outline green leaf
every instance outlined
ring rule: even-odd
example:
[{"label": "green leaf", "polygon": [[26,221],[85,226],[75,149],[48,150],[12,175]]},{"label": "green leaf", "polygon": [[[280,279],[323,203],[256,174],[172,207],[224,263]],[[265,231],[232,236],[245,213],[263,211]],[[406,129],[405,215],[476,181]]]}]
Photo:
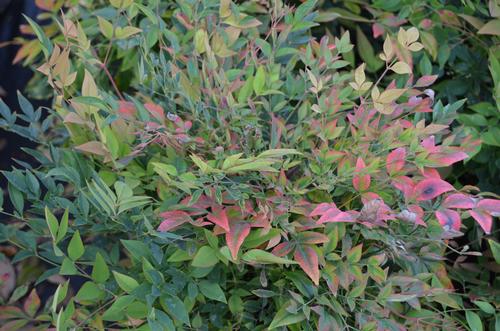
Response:
[{"label": "green leaf", "polygon": [[498,243],[495,241],[491,239],[488,239],[488,240],[492,254],[496,262],[496,263],[500,264],[500,243]]},{"label": "green leaf", "polygon": [[63,284],[59,284],[58,287],[55,292],[54,295],[51,308],[53,312],[57,312],[57,306],[66,298],[69,286],[69,280]]},{"label": "green leaf", "polygon": [[202,294],[206,297],[213,300],[219,301],[225,303],[227,303],[225,295],[220,286],[216,283],[210,282],[206,280],[202,280],[199,284],[199,288]]},{"label": "green leaf", "polygon": [[67,232],[68,228],[69,216],[69,210],[67,207],[66,209],[61,219],[61,220],[58,231],[57,232],[57,236],[56,243],[61,241],[65,236]]},{"label": "green leaf", "polygon": [[113,274],[118,284],[121,289],[128,293],[132,292],[135,288],[139,286],[138,282],[133,278],[127,275],[119,273],[113,270]]},{"label": "green leaf", "polygon": [[234,295],[232,295],[228,300],[228,307],[232,314],[236,314],[240,313],[244,311],[243,301],[240,296]]},{"label": "green leaf", "polygon": [[78,230],[74,233],[74,234],[68,246],[68,257],[74,261],[78,260],[84,253],[85,249]]},{"label": "green leaf", "polygon": [[298,264],[295,261],[277,256],[273,254],[263,250],[257,249],[252,249],[245,253],[242,257],[244,261],[252,263],[267,264]]},{"label": "green leaf", "polygon": [[263,94],[265,90],[266,80],[266,72],[264,66],[259,66],[253,81],[253,88],[256,95],[261,95]]},{"label": "green leaf", "polygon": [[78,273],[76,268],[74,264],[70,259],[66,258],[64,258],[62,263],[60,269],[59,273],[62,275],[74,275]]},{"label": "green leaf", "polygon": [[167,260],[167,262],[179,262],[188,261],[192,259],[192,256],[188,254],[189,253],[181,249],[177,249]]},{"label": "green leaf", "polygon": [[109,278],[110,274],[109,269],[104,259],[101,254],[97,252],[93,267],[91,276],[93,280],[97,282],[98,283],[103,283]]},{"label": "green leaf", "polygon": [[58,222],[56,218],[48,208],[46,205],[45,210],[45,217],[49,230],[54,241],[56,241],[57,235],[58,230],[59,226]]},{"label": "green leaf", "polygon": [[350,264],[358,262],[360,260],[362,252],[362,244],[359,244],[351,249],[347,254],[347,260]]},{"label": "green leaf", "polygon": [[17,302],[20,298],[24,297],[24,296],[27,292],[29,288],[28,285],[22,285],[18,287],[14,290],[14,291],[9,299],[9,304]]},{"label": "green leaf", "polygon": [[471,329],[471,331],[482,331],[483,329],[483,327],[482,322],[480,318],[477,314],[470,310],[467,310],[466,313],[466,319],[468,324]]},{"label": "green leaf", "polygon": [[104,291],[95,283],[91,281],[86,281],[80,289],[76,295],[75,298],[78,302],[85,301],[95,301],[103,297]]},{"label": "green leaf", "polygon": [[29,118],[34,120],[35,116],[33,105],[18,91],[17,90],[17,95],[19,104],[24,114]]},{"label": "green leaf", "polygon": [[287,306],[282,306],[278,311],[274,317],[270,325],[269,326],[269,330],[284,326],[285,326],[298,323],[304,320],[305,316],[302,311],[295,314],[290,313],[287,309]]},{"label": "green leaf", "polygon": [[101,33],[108,39],[112,39],[113,35],[113,25],[108,21],[101,17],[98,17],[98,22]]},{"label": "green leaf", "polygon": [[123,295],[125,296],[118,297],[114,303],[105,311],[102,317],[104,321],[117,321],[124,318],[125,317],[124,312],[126,311],[127,307],[131,305],[134,301],[135,299],[133,296],[129,295]]},{"label": "green leaf", "polygon": [[205,268],[211,267],[218,263],[218,259],[216,255],[218,253],[212,248],[209,246],[204,246],[199,249],[194,258],[192,262],[192,266],[196,267]]},{"label": "green leaf", "polygon": [[367,64],[367,68],[369,72],[374,72],[381,68],[384,63],[375,55],[373,48],[370,42],[361,29],[357,26],[356,33],[358,46],[357,48],[360,56],[363,61]]},{"label": "green leaf", "polygon": [[478,306],[481,310],[487,314],[493,314],[495,313],[495,309],[489,302],[481,301],[473,301],[474,304]]},{"label": "green leaf", "polygon": [[23,193],[19,190],[13,185],[9,182],[8,185],[8,195],[12,203],[19,215],[22,215],[24,210],[24,200]]},{"label": "green leaf", "polygon": [[143,257],[147,259],[150,257],[150,248],[144,243],[140,241],[136,240],[121,240],[121,242],[125,247],[132,257],[138,261],[142,260]]},{"label": "green leaf", "polygon": [[42,51],[47,59],[52,52],[53,48],[53,46],[51,42],[47,37],[41,27],[29,17],[23,14],[23,16],[28,22],[32,28],[41,44],[42,44]]},{"label": "green leaf", "polygon": [[185,305],[183,301],[181,301],[178,297],[174,296],[167,296],[162,299],[162,303],[166,310],[172,317],[175,320],[181,321],[184,325],[190,326],[190,322],[188,312]]}]

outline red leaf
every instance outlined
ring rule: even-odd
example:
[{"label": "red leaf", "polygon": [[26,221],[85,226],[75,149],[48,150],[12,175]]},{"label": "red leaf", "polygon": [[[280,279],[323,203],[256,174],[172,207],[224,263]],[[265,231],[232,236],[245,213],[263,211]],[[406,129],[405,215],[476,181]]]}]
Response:
[{"label": "red leaf", "polygon": [[457,194],[452,194],[446,197],[442,203],[443,207],[449,208],[466,209],[473,208],[475,205],[474,199],[471,197],[467,195],[460,193],[455,193]]},{"label": "red leaf", "polygon": [[134,103],[129,101],[118,101],[119,105],[118,112],[121,116],[125,117],[130,118],[134,116],[136,112],[136,109]]},{"label": "red leaf", "polygon": [[187,222],[191,221],[189,214],[184,211],[167,211],[160,214],[160,216],[164,219],[161,223],[158,228],[158,231],[162,232],[166,232],[171,230]]},{"label": "red leaf", "polygon": [[455,211],[448,209],[441,209],[435,212],[436,217],[441,225],[445,230],[449,230],[452,229],[458,231],[460,230],[461,223],[461,219],[459,214]]},{"label": "red leaf", "polygon": [[319,268],[318,256],[316,252],[312,247],[308,246],[300,246],[295,250],[294,257],[295,261],[299,263],[300,266],[304,271],[311,279],[316,286],[320,285],[319,284],[319,279],[320,275]]},{"label": "red leaf", "polygon": [[33,289],[30,294],[27,298],[24,303],[24,310],[31,318],[35,315],[38,310],[40,306],[40,299],[36,291],[36,289]]},{"label": "red leaf", "polygon": [[233,258],[236,261],[238,254],[240,248],[243,243],[245,238],[249,235],[251,227],[249,223],[244,223],[240,222],[232,224],[230,231],[226,233],[226,242]]},{"label": "red leaf", "polygon": [[415,186],[413,194],[417,201],[430,200],[446,192],[454,190],[454,187],[446,181],[436,178],[428,178],[423,180]]},{"label": "red leaf", "polygon": [[352,181],[354,188],[358,191],[366,191],[369,187],[371,182],[371,178],[370,175],[365,174],[361,174],[363,173],[366,166],[362,158],[358,157],[356,164],[355,170],[355,174]]},{"label": "red leaf", "polygon": [[294,246],[289,242],[283,242],[278,245],[272,250],[272,254],[277,255],[275,256],[283,257],[290,253]]},{"label": "red leaf", "polygon": [[387,155],[386,164],[387,170],[389,174],[392,174],[399,171],[403,169],[405,162],[406,156],[406,152],[405,148],[397,148],[391,152]]},{"label": "red leaf", "polygon": [[161,122],[163,122],[165,118],[164,113],[164,111],[162,107],[156,104],[152,103],[145,103],[144,106],[149,112],[150,114]]},{"label": "red leaf", "polygon": [[470,214],[477,222],[486,233],[489,234],[491,230],[492,224],[493,219],[491,215],[486,212],[482,210],[476,210],[470,210],[469,212]]},{"label": "red leaf", "polygon": [[500,200],[490,199],[484,199],[480,201],[479,201],[478,205],[477,205],[480,209],[485,211],[494,216],[500,216]]},{"label": "red leaf", "polygon": [[226,210],[219,206],[215,205],[213,206],[212,207],[212,213],[207,215],[207,219],[213,223],[223,228],[226,232],[230,231],[229,221],[227,215]]}]

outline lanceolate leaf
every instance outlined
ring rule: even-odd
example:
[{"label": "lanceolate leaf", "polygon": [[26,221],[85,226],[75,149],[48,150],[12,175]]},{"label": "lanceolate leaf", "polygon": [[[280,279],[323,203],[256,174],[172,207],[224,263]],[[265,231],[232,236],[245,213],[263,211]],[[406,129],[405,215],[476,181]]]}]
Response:
[{"label": "lanceolate leaf", "polygon": [[239,250],[245,239],[250,233],[251,227],[249,223],[242,222],[232,223],[230,232],[226,232],[226,241],[230,251],[233,259],[236,260],[238,255]]},{"label": "lanceolate leaf", "polygon": [[164,218],[163,219],[163,220],[158,228],[158,231],[163,232],[167,232],[172,230],[185,223],[190,221],[192,219],[191,218],[188,213],[187,213],[183,211],[168,211],[160,214],[160,217]]},{"label": "lanceolate leaf", "polygon": [[253,263],[266,264],[296,264],[295,261],[279,257],[271,253],[258,249],[254,249],[245,253],[242,258],[245,261]]},{"label": "lanceolate leaf", "polygon": [[269,326],[269,330],[276,329],[276,328],[285,326],[297,323],[305,319],[305,315],[301,312],[292,313],[287,310],[287,306],[285,305],[277,312]]},{"label": "lanceolate leaf", "polygon": [[299,246],[295,251],[294,255],[294,259],[298,262],[300,266],[304,271],[311,279],[315,285],[319,285],[319,281],[320,275],[319,267],[318,256],[316,252],[312,247],[308,246]]},{"label": "lanceolate leaf", "polygon": [[366,174],[366,167],[365,163],[362,158],[358,158],[356,163],[355,174],[353,178],[353,185],[356,190],[361,191],[365,191],[370,187],[371,179],[370,175]]}]

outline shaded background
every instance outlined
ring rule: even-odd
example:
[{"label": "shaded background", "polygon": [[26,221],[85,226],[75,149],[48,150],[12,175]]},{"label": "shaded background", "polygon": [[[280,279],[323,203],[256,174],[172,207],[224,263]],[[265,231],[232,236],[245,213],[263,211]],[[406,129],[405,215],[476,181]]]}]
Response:
[{"label": "shaded background", "polygon": [[[16,37],[20,35],[19,27],[26,22],[22,14],[29,16],[36,21],[36,16],[40,13],[40,9],[36,6],[34,0],[0,0],[0,46],[0,87],[0,96],[5,103],[14,111],[18,110],[17,93],[18,89],[22,93],[32,75],[30,69],[22,67],[20,64],[13,65],[12,62],[19,47],[11,42]],[[0,129],[0,170],[10,170],[14,164],[13,158],[26,161],[27,155],[21,151],[21,147],[33,146],[32,142],[12,133]],[[35,107],[43,105],[48,105],[48,102],[37,100],[31,100]],[[6,186],[7,182],[4,176],[0,176],[0,186],[4,189]],[[5,198],[5,204],[8,205],[9,200]]]}]

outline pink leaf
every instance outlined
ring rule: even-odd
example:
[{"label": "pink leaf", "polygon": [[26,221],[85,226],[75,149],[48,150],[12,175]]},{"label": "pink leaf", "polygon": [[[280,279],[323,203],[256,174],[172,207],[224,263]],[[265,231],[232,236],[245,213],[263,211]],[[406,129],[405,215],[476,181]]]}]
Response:
[{"label": "pink leaf", "polygon": [[295,250],[294,257],[295,261],[299,263],[299,265],[304,271],[311,279],[316,286],[320,285],[319,284],[319,279],[320,275],[319,268],[318,256],[316,252],[312,247],[308,246],[300,246]]},{"label": "pink leaf", "polygon": [[213,212],[207,215],[207,219],[213,223],[223,228],[226,232],[230,231],[229,221],[227,215],[226,210],[219,206],[216,205],[212,206],[212,211]]},{"label": "pink leaf", "polygon": [[489,234],[491,230],[493,219],[491,215],[486,212],[482,210],[470,210],[469,212],[470,214],[477,222],[486,233]]},{"label": "pink leaf", "polygon": [[145,103],[144,106],[149,112],[150,114],[161,122],[163,122],[165,118],[164,111],[162,107],[156,104],[152,103]]},{"label": "pink leaf", "polygon": [[164,219],[161,223],[158,228],[158,231],[162,232],[166,232],[171,230],[181,225],[190,221],[191,221],[189,214],[184,211],[167,211],[160,214],[160,216]]},{"label": "pink leaf", "polygon": [[438,75],[427,75],[419,78],[415,84],[415,87],[426,87],[433,84],[436,80],[438,77]]},{"label": "pink leaf", "polygon": [[384,34],[385,29],[384,28],[381,24],[377,23],[375,23],[372,25],[372,29],[373,37],[376,38],[377,38]]},{"label": "pink leaf", "polygon": [[479,202],[477,206],[481,209],[485,211],[494,216],[500,216],[500,200],[490,199],[484,199],[480,201]]},{"label": "pink leaf", "polygon": [[441,225],[445,230],[449,230],[452,229],[458,231],[460,230],[461,223],[461,219],[459,214],[456,211],[448,209],[441,209],[435,212],[436,217]]},{"label": "pink leaf", "polygon": [[331,202],[333,203],[321,203],[308,215],[311,217],[325,214],[327,212],[331,209],[336,210],[340,212],[340,210],[336,207],[335,203]]},{"label": "pink leaf", "polygon": [[443,180],[435,178],[426,178],[420,182],[415,186],[413,194],[417,201],[430,200],[446,192],[454,190],[453,186],[447,182]]},{"label": "pink leaf", "polygon": [[427,157],[427,161],[431,162],[433,165],[442,167],[449,166],[453,164],[463,160],[467,158],[468,156],[466,153],[462,152],[454,152],[452,153],[439,153],[431,154]]},{"label": "pink leaf", "polygon": [[366,167],[365,163],[362,158],[358,157],[356,164],[355,170],[355,174],[352,181],[354,188],[358,191],[366,191],[369,187],[371,182],[371,178],[370,175],[364,174],[362,174],[364,171]]},{"label": "pink leaf", "polygon": [[432,135],[422,140],[421,146],[426,149],[429,153],[433,153],[438,152],[439,149],[440,148],[435,146],[435,137]]},{"label": "pink leaf", "polygon": [[136,109],[134,103],[129,101],[118,101],[119,106],[118,111],[119,114],[124,117],[130,118],[134,116],[136,111]]},{"label": "pink leaf", "polygon": [[244,223],[240,222],[232,225],[231,227],[231,231],[227,232],[225,236],[226,238],[226,242],[233,258],[236,261],[238,254],[240,248],[243,243],[245,238],[249,235],[251,228],[250,223]]},{"label": "pink leaf", "polygon": [[346,212],[341,212],[341,211],[337,213],[334,211],[332,211],[325,214],[318,220],[317,224],[329,223],[336,222],[355,222],[356,220],[350,213]]},{"label": "pink leaf", "polygon": [[403,169],[405,162],[406,156],[406,152],[405,148],[397,148],[391,152],[387,155],[386,164],[387,170],[389,174],[392,174],[399,171]]},{"label": "pink leaf", "polygon": [[411,178],[410,178],[406,176],[400,176],[398,177],[393,179],[392,184],[395,187],[399,190],[403,192],[405,199],[409,199],[414,189],[414,184]]},{"label": "pink leaf", "polygon": [[446,197],[442,203],[443,207],[447,208],[466,209],[473,208],[475,204],[474,199],[471,197],[467,195],[460,193],[455,193],[457,194],[452,194]]},{"label": "pink leaf", "polygon": [[427,178],[432,178],[441,179],[441,177],[438,170],[437,170],[433,168],[424,168],[422,171],[423,176]]},{"label": "pink leaf", "polygon": [[39,297],[35,288],[34,288],[26,299],[24,303],[23,307],[26,313],[31,317],[33,317],[36,313],[40,307],[41,301]]},{"label": "pink leaf", "polygon": [[410,205],[409,207],[408,205],[408,210],[416,215],[415,219],[415,223],[422,226],[427,227],[427,224],[423,221],[424,213],[423,209],[420,206],[416,205]]}]

